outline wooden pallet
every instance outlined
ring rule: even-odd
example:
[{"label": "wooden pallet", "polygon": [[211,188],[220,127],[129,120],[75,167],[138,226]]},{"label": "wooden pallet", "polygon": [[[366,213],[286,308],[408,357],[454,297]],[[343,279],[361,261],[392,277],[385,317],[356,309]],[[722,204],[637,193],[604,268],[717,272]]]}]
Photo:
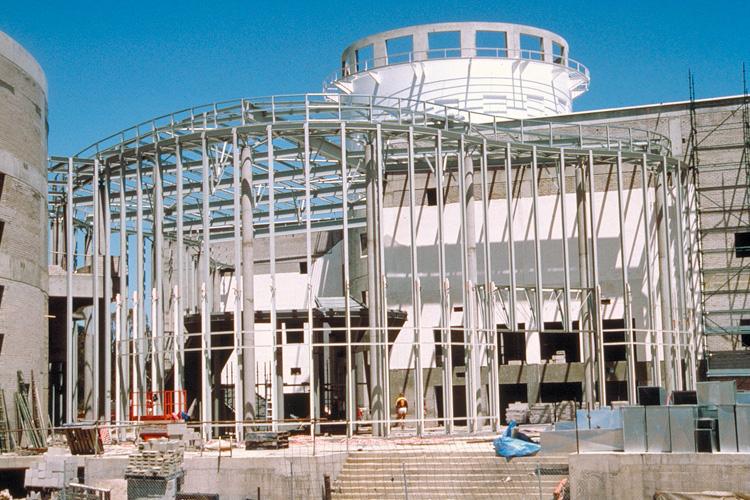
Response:
[{"label": "wooden pallet", "polygon": [[245,443],[245,450],[260,449],[274,449],[289,448],[289,432],[254,432],[246,434]]}]

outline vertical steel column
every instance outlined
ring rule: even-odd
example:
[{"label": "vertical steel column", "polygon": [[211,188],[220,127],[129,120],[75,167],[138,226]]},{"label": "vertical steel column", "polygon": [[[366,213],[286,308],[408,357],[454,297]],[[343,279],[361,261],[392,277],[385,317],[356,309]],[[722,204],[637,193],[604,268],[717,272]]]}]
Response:
[{"label": "vertical steel column", "polygon": [[501,424],[500,409],[498,355],[494,311],[494,284],[492,280],[492,269],[489,221],[490,189],[487,170],[488,166],[487,141],[483,138],[482,145],[482,151],[480,167],[484,236],[485,308],[484,321],[483,346],[482,350],[489,365],[489,406],[487,410],[492,430],[496,432]]},{"label": "vertical steel column", "polygon": [[158,391],[164,391],[164,361],[165,357],[164,348],[166,344],[164,338],[165,326],[163,300],[164,302],[163,278],[164,280],[163,247],[163,222],[164,218],[163,197],[163,174],[161,162],[161,155],[158,142],[155,146],[153,170],[154,194],[153,228],[154,256],[152,280],[152,286],[155,290],[155,305],[151,306],[155,314],[152,314],[152,334],[155,351],[152,355],[152,362],[155,366],[151,369],[155,376],[151,386]]},{"label": "vertical steel column", "polygon": [[[679,348],[679,335],[674,333],[679,330],[678,321],[674,316],[674,302],[673,272],[671,250],[671,241],[669,223],[669,198],[667,186],[667,157],[663,156],[661,162],[661,172],[662,180],[660,193],[661,197],[662,218],[660,236],[660,252],[665,265],[664,270],[666,277],[666,289],[662,288],[667,299],[668,313],[665,331],[669,337],[665,350],[669,352],[668,359],[665,355],[665,367],[667,371],[667,391],[682,389],[681,364],[681,358]],[[670,378],[673,384],[669,386]]]},{"label": "vertical steel column", "polygon": [[512,160],[512,147],[511,143],[506,143],[506,159],[505,164],[507,217],[506,221],[508,238],[508,255],[509,277],[509,301],[508,322],[510,323],[507,327],[509,331],[515,333],[518,327],[516,320],[516,284],[515,243],[513,229],[514,210],[513,201],[513,187]]},{"label": "vertical steel column", "polygon": [[74,169],[73,158],[69,157],[66,184],[66,217],[65,224],[66,246],[66,358],[65,405],[66,423],[72,423],[76,420],[77,410],[76,398],[77,372],[75,361],[76,337],[74,330],[73,313],[73,268],[75,264],[74,257],[74,239],[72,219],[74,215],[73,204],[73,181]]},{"label": "vertical steel column", "polygon": [[110,176],[111,162],[106,164],[105,181],[102,187],[102,207],[104,219],[104,261],[103,265],[104,281],[103,285],[104,301],[104,399],[104,419],[109,423],[112,419],[112,358],[113,353],[112,338],[112,319],[111,315],[112,293],[111,229],[111,208],[110,201],[111,191]]},{"label": "vertical steel column", "polygon": [[[126,190],[127,168],[125,157],[121,152],[119,157],[120,169],[119,204],[119,251],[120,255],[119,262],[119,289],[120,301],[118,305],[120,312],[120,333],[121,337],[119,345],[120,351],[119,361],[122,374],[121,380],[122,385],[117,388],[120,405],[120,416],[124,419],[129,417],[127,409],[129,403],[130,391],[134,384],[131,383],[130,362],[130,348],[128,322],[128,251]],[[135,372],[131,375],[135,378]]]},{"label": "vertical steel column", "polygon": [[595,183],[594,162],[593,151],[589,150],[589,157],[588,173],[589,185],[589,201],[591,232],[591,271],[592,281],[591,286],[594,292],[592,313],[593,315],[594,336],[597,344],[598,372],[599,381],[598,385],[599,401],[601,406],[606,405],[606,370],[604,352],[604,341],[602,327],[602,321],[600,307],[600,289],[598,265],[598,247],[597,243],[598,217],[595,196],[596,190]]},{"label": "vertical steel column", "polygon": [[188,294],[186,293],[184,276],[185,272],[183,220],[184,215],[183,180],[182,148],[178,137],[175,141],[175,180],[176,192],[175,197],[176,213],[175,232],[176,236],[175,251],[175,265],[177,281],[175,296],[175,322],[174,341],[178,349],[178,362],[174,370],[174,390],[179,391],[184,389],[184,345],[185,341],[183,333],[184,329],[184,300],[188,298]]},{"label": "vertical steel column", "polygon": [[241,423],[244,411],[244,389],[243,384],[245,367],[244,366],[244,351],[242,327],[242,277],[241,204],[241,162],[238,139],[237,128],[232,128],[232,161],[233,175],[232,180],[233,202],[233,238],[234,260],[234,276],[235,280],[234,293],[233,334],[233,348],[236,366],[233,372],[235,435],[240,442],[244,440],[244,427]]},{"label": "vertical steel column", "polygon": [[453,386],[452,381],[453,375],[450,318],[450,291],[446,268],[444,197],[444,189],[443,182],[446,169],[447,157],[443,158],[443,145],[442,130],[437,130],[437,157],[435,162],[436,176],[436,187],[438,218],[438,258],[441,305],[441,317],[440,321],[441,343],[443,347],[443,392],[444,422],[446,433],[451,433],[453,429],[453,406],[452,402]]},{"label": "vertical steel column", "polygon": [[628,399],[630,404],[636,404],[636,368],[634,340],[630,294],[630,287],[628,275],[628,261],[626,257],[625,230],[625,221],[624,216],[625,206],[623,196],[622,161],[622,152],[618,150],[616,164],[617,190],[619,235],[621,270],[621,274],[623,297],[623,316],[627,342],[627,365],[628,373],[627,377]]},{"label": "vertical steel column", "polygon": [[594,350],[593,320],[591,311],[593,307],[593,289],[590,284],[590,278],[589,274],[588,225],[586,210],[587,197],[585,168],[586,158],[578,157],[578,163],[574,169],[576,192],[576,214],[579,280],[582,292],[579,315],[579,337],[581,345],[580,353],[584,364],[584,398],[588,408],[592,408],[596,399],[594,389],[595,371],[593,366],[595,357]]},{"label": "vertical steel column", "polygon": [[[542,269],[540,239],[538,199],[538,188],[537,147],[532,146],[531,179],[532,203],[533,214],[534,236],[535,288],[536,288],[535,300],[536,318],[536,325],[537,332],[528,332],[526,335],[526,362],[538,364],[541,363],[541,336],[544,329],[544,300],[542,284]],[[537,401],[529,401],[530,405]],[[538,388],[534,393],[539,394]]]},{"label": "vertical steel column", "polygon": [[143,224],[143,172],[142,157],[136,148],[137,161],[136,166],[136,283],[137,300],[141,301],[137,310],[138,314],[134,315],[134,328],[136,332],[137,342],[136,348],[137,352],[137,385],[138,397],[141,407],[145,409],[146,374],[145,376],[147,350],[143,344],[145,337],[145,307],[144,262],[145,258]]},{"label": "vertical steel column", "polygon": [[380,341],[382,348],[381,364],[383,376],[385,429],[384,435],[388,436],[390,432],[390,364],[387,295],[387,284],[385,262],[385,250],[383,234],[384,217],[383,213],[384,207],[384,175],[386,166],[383,157],[383,143],[381,126],[378,122],[376,126],[376,137],[377,149],[376,153],[377,169],[377,207],[378,223],[376,227],[378,234],[378,269],[380,285],[379,289],[380,321],[382,328]]},{"label": "vertical steel column", "polygon": [[279,414],[282,421],[284,417],[283,394],[283,373],[280,373],[280,366],[283,362],[283,339],[280,343],[278,337],[276,290],[276,276],[275,207],[275,187],[274,152],[272,126],[267,125],[267,156],[268,178],[269,230],[269,254],[271,285],[270,295],[271,299],[271,306],[270,317],[272,336],[272,426],[274,431],[278,431]]},{"label": "vertical steel column", "polygon": [[412,287],[411,291],[413,312],[413,349],[415,361],[415,405],[417,420],[417,435],[422,435],[424,428],[424,392],[421,353],[421,295],[417,256],[417,242],[415,198],[415,176],[414,153],[414,128],[410,126],[408,133],[408,176],[410,235],[410,254]]},{"label": "vertical steel column", "polygon": [[367,226],[366,230],[367,248],[367,281],[368,287],[367,298],[370,351],[370,414],[372,421],[373,436],[384,436],[383,423],[384,418],[383,379],[381,358],[382,352],[379,342],[380,338],[379,311],[380,304],[378,286],[378,262],[377,205],[377,181],[376,166],[373,152],[374,146],[371,142],[365,145],[364,158],[366,173],[366,214]]},{"label": "vertical steel column", "polygon": [[558,196],[560,207],[561,229],[562,233],[561,240],[563,263],[563,309],[564,319],[563,317],[564,330],[569,333],[572,332],[572,324],[570,302],[570,291],[571,285],[569,263],[568,232],[567,222],[566,195],[565,153],[565,149],[560,147],[560,157],[558,165],[558,181],[559,185]]},{"label": "vertical steel column", "polygon": [[[689,253],[684,246],[684,223],[681,164],[677,163],[675,167],[675,176],[677,235],[677,247],[676,258],[678,262],[679,279],[677,284],[682,309],[681,313],[683,333],[679,337],[685,336],[685,348],[688,360],[685,389],[691,389],[695,387],[696,366],[693,335],[694,328],[691,320],[692,316],[688,314],[688,301],[686,290],[688,286],[686,282],[687,274],[685,259]],[[694,299],[694,294],[690,294],[690,310],[695,312]],[[684,349],[681,344],[680,351]]]},{"label": "vertical steel column", "polygon": [[[122,301],[120,294],[118,293],[115,298],[115,343],[114,347],[115,361],[115,423],[119,426],[124,420],[122,389],[124,382],[124,373],[121,350],[123,340],[122,339],[121,327]],[[120,436],[120,431],[118,426],[117,436]]]},{"label": "vertical steel column", "polygon": [[477,409],[478,403],[477,393],[479,388],[477,380],[478,374],[476,359],[476,311],[475,288],[477,281],[476,245],[474,201],[473,164],[471,157],[466,152],[465,138],[462,134],[459,143],[458,160],[459,188],[459,199],[461,218],[462,286],[464,308],[463,315],[464,345],[465,350],[467,419],[469,432],[476,432],[478,421]]},{"label": "vertical steel column", "polygon": [[350,281],[349,248],[348,201],[348,173],[346,139],[346,125],[341,121],[340,126],[340,144],[342,187],[342,223],[343,231],[342,248],[343,270],[343,286],[345,310],[346,361],[347,374],[346,379],[346,405],[347,435],[352,436],[354,427],[353,422],[356,416],[356,372],[352,362],[350,297],[349,299]]},{"label": "vertical steel column", "polygon": [[249,146],[242,147],[239,167],[241,178],[241,242],[242,246],[241,269],[237,279],[241,279],[242,291],[242,312],[243,380],[244,401],[243,420],[253,421],[256,417],[256,366],[255,335],[254,268],[254,240],[253,217],[253,165],[251,159]]},{"label": "vertical steel column", "polygon": [[202,242],[201,275],[202,291],[201,296],[202,308],[201,313],[202,337],[201,367],[202,383],[201,420],[203,424],[203,433],[204,439],[212,437],[213,431],[211,424],[213,419],[213,390],[211,320],[211,314],[213,307],[212,286],[210,270],[210,205],[209,200],[211,191],[209,178],[210,170],[206,133],[204,131],[201,135],[202,211]]},{"label": "vertical steel column", "polygon": [[661,354],[662,335],[657,330],[655,315],[655,296],[653,286],[651,245],[650,230],[648,183],[647,160],[645,152],[642,157],[640,169],[641,174],[642,200],[643,207],[642,211],[644,234],[645,267],[647,282],[647,303],[648,311],[647,315],[649,323],[652,363],[652,369],[653,385],[661,386],[662,377],[661,376]]},{"label": "vertical steel column", "polygon": [[92,339],[93,355],[91,360],[92,366],[92,385],[91,390],[92,396],[91,400],[92,414],[95,420],[99,420],[100,415],[99,394],[100,386],[99,382],[100,374],[100,331],[99,327],[100,319],[99,309],[100,305],[99,296],[99,268],[98,263],[100,240],[99,234],[101,222],[100,213],[100,205],[99,177],[100,161],[98,157],[94,160],[92,176],[92,207],[93,211],[91,252],[92,256],[92,313],[91,317],[93,338]]},{"label": "vertical steel column", "polygon": [[310,433],[313,438],[316,432],[316,422],[319,417],[319,404],[316,397],[315,362],[314,352],[315,344],[315,334],[313,310],[314,306],[314,290],[312,262],[312,229],[311,224],[312,220],[311,201],[311,177],[309,129],[309,124],[306,120],[303,126],[304,140],[304,195],[305,217],[305,237],[307,280],[306,300],[308,333],[307,337],[308,345],[309,387],[309,397]]},{"label": "vertical steel column", "polygon": [[[131,370],[134,378],[138,379],[140,374],[139,359],[142,349],[140,344],[141,338],[139,331],[136,325],[141,309],[141,299],[137,291],[133,291],[132,298],[132,318],[133,323],[132,330],[132,363]],[[130,405],[131,409],[130,413],[138,417],[142,415],[145,408],[145,404],[143,404],[143,393],[140,382],[136,379],[136,395],[131,390],[130,399]]]}]

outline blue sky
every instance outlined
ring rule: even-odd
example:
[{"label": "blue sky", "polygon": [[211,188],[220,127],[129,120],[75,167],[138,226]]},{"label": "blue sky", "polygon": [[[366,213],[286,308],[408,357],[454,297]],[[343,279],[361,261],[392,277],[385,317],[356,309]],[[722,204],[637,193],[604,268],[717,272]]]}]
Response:
[{"label": "blue sky", "polygon": [[337,68],[341,50],[352,41],[369,34],[409,25],[433,22],[478,20],[523,23],[552,30],[569,40],[571,56],[590,67],[592,79],[590,92],[575,102],[575,110],[582,110],[680,100],[688,98],[687,71],[694,70],[698,97],[711,97],[741,93],[741,63],[750,63],[750,38],[747,32],[750,1],[636,0],[621,2],[583,1],[397,1],[393,0],[369,1],[283,2],[183,1],[53,2],[1,0],[0,28],[27,48],[43,66],[49,80],[49,154],[70,154],[105,136],[143,120],[189,106],[238,97],[320,91],[323,79]]}]

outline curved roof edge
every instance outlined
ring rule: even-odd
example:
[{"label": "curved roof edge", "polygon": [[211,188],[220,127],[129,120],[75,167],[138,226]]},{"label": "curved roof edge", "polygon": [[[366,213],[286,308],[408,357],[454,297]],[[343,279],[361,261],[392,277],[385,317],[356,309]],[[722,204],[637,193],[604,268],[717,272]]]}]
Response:
[{"label": "curved roof edge", "polygon": [[48,95],[48,89],[46,76],[41,66],[33,56],[19,43],[4,32],[0,31],[0,55],[6,58],[15,64],[35,80],[43,89],[45,95]]}]

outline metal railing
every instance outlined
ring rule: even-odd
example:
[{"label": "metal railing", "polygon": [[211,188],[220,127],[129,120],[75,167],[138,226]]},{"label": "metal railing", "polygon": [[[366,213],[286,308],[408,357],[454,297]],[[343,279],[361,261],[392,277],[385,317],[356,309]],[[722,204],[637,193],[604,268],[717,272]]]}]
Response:
[{"label": "metal railing", "polygon": [[412,51],[389,54],[381,57],[374,57],[356,61],[356,67],[346,63],[342,72],[335,72],[325,81],[329,82],[351,76],[363,72],[391,65],[432,60],[464,58],[482,58],[520,60],[526,60],[553,64],[564,67],[578,73],[588,81],[590,77],[589,69],[580,62],[565,55],[555,54],[543,51],[524,49],[512,49],[501,47],[487,47],[465,48],[456,47],[452,48],[432,49],[422,51]]},{"label": "metal railing", "polygon": [[368,95],[315,93],[309,93],[229,100],[185,109],[151,119],[111,135],[89,146],[74,156],[81,158],[90,158],[106,152],[113,154],[124,149],[133,149],[185,134],[252,125],[297,122],[327,122],[382,123],[421,126],[478,135],[489,139],[553,147],[574,147],[592,149],[617,150],[669,154],[672,145],[666,136],[652,131],[629,127],[590,125],[539,120],[514,120],[436,103],[396,97],[380,97]]}]

